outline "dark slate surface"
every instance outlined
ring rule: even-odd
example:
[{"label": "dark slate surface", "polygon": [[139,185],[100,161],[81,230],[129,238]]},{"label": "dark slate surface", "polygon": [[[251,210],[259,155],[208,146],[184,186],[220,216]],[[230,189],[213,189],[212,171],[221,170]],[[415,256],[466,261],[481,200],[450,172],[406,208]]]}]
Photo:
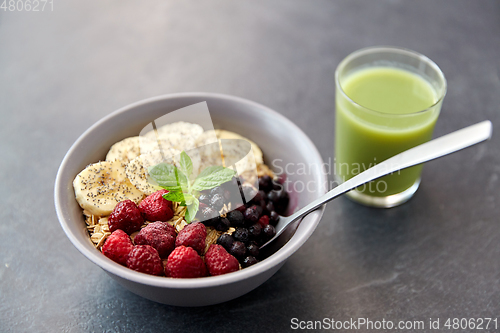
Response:
[{"label": "dark slate surface", "polygon": [[[423,320],[429,331],[429,318],[441,318],[441,326],[447,318],[496,317],[500,321],[500,256],[499,199],[500,149],[498,132],[500,104],[500,2],[491,0],[351,1],[85,1],[53,0],[53,11],[35,12],[0,12],[0,138],[1,145],[0,174],[0,332],[94,332],[105,331],[226,332],[291,331],[291,318],[306,320],[365,318],[372,320]],[[440,65],[448,79],[449,90],[434,134],[440,135],[488,118],[495,124],[492,141],[426,165],[420,190],[408,204],[389,210],[370,209],[340,198],[329,204],[316,232],[267,283],[237,300],[206,308],[175,308],[150,302],[123,289],[83,256],[68,241],[58,223],[53,206],[52,192],[56,171],[66,151],[81,133],[100,118],[127,104],[151,96],[172,92],[205,91],[232,94],[261,102],[290,118],[310,136],[326,160],[333,157],[334,69],[341,59],[356,49],[373,45],[398,45],[424,53]]]}]

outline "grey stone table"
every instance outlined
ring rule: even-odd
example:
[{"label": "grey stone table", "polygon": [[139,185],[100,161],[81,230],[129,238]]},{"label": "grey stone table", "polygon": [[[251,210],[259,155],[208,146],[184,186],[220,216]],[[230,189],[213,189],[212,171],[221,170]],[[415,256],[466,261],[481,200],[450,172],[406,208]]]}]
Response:
[{"label": "grey stone table", "polygon": [[[39,12],[15,11],[0,9],[0,199],[0,332],[77,332],[124,331],[233,332],[292,331],[297,321],[332,319],[346,321],[366,318],[372,321],[423,321],[428,332],[430,319],[440,319],[441,331],[447,318],[497,318],[500,322],[500,228],[499,224],[500,150],[499,138],[500,84],[500,1],[488,0],[288,1],[123,1],[51,0]],[[55,174],[66,151],[82,132],[99,119],[126,104],[148,97],[172,92],[203,91],[226,93],[254,100],[277,110],[295,122],[309,135],[327,161],[333,157],[334,123],[334,71],[338,62],[353,50],[372,45],[398,45],[429,55],[443,70],[450,85],[434,135],[438,136],[488,118],[494,123],[494,136],[489,142],[425,165],[421,187],[411,202],[390,210],[369,209],[342,197],[329,204],[316,232],[269,281],[249,294],[228,303],[202,308],[175,308],[148,301],[125,290],[84,257],[68,241],[58,223],[52,197]]]}]

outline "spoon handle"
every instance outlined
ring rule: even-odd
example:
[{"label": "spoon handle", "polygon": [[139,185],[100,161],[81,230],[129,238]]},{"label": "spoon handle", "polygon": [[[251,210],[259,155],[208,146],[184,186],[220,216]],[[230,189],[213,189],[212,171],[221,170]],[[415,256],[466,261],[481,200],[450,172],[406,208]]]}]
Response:
[{"label": "spoon handle", "polygon": [[481,142],[490,138],[492,131],[492,126],[491,121],[487,120],[456,131],[410,149],[396,155],[370,168],[348,180],[341,184],[315,200],[290,216],[285,218],[284,225],[278,225],[276,230],[278,235],[290,223],[307,214],[340,195],[361,185],[388,174],[403,169],[432,160]]}]

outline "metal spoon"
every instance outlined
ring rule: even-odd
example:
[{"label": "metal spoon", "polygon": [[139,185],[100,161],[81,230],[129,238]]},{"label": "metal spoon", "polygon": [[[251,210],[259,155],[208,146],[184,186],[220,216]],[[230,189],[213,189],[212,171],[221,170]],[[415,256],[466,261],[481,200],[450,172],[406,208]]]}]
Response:
[{"label": "metal spoon", "polygon": [[492,131],[492,126],[491,121],[487,120],[454,132],[407,150],[388,159],[370,168],[341,184],[315,200],[288,217],[280,216],[279,220],[276,226],[276,235],[271,239],[260,247],[261,249],[272,242],[292,223],[320,207],[324,204],[345,193],[359,186],[378,178],[399,170],[403,169],[435,159],[481,142],[490,138]]}]

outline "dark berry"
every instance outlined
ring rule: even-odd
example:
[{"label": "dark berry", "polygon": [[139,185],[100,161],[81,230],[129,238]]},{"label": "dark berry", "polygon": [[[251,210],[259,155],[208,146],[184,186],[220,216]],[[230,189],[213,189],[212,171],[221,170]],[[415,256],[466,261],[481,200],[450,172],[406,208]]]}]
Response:
[{"label": "dark berry", "polygon": [[230,212],[226,215],[227,218],[233,227],[239,227],[244,225],[244,218],[243,213],[237,210],[235,210]]},{"label": "dark berry", "polygon": [[218,221],[219,217],[219,213],[212,208],[213,207],[206,206],[201,209],[201,216],[200,220],[207,226],[211,226],[215,225]]},{"label": "dark berry", "polygon": [[280,193],[279,197],[277,201],[275,201],[275,210],[280,214],[284,214],[286,210],[288,207],[289,201],[289,197],[288,193],[284,190],[282,191],[280,191]]},{"label": "dark berry", "polygon": [[263,211],[263,207],[261,205],[257,205],[255,206],[256,212],[257,212],[259,217],[262,215]]},{"label": "dark berry", "polygon": [[281,191],[283,188],[283,186],[279,183],[275,181],[274,180],[272,184],[273,186],[273,190],[277,191]]},{"label": "dark berry", "polygon": [[275,227],[270,224],[263,228],[262,232],[266,238],[268,240],[275,236],[276,232]]},{"label": "dark berry", "polygon": [[233,234],[234,239],[238,241],[240,241],[244,243],[248,241],[250,237],[250,234],[248,229],[239,227],[241,228],[237,228],[235,232]]},{"label": "dark berry", "polygon": [[252,202],[259,203],[260,205],[260,201],[266,198],[267,197],[264,191],[258,191],[252,200],[254,201]]},{"label": "dark berry", "polygon": [[229,253],[237,258],[242,258],[245,256],[246,252],[246,247],[244,243],[240,241],[235,241],[231,247]]},{"label": "dark berry", "polygon": [[260,215],[257,209],[257,206],[254,205],[246,209],[244,215],[245,219],[249,221],[252,224],[256,223],[258,220]]},{"label": "dark berry", "polygon": [[265,192],[269,192],[272,188],[272,180],[270,176],[267,175],[260,178],[259,179],[259,189],[265,191]]},{"label": "dark berry", "polygon": [[244,213],[247,207],[244,205],[240,203],[239,205],[238,203],[235,209],[236,210],[242,213]]},{"label": "dark berry", "polygon": [[262,230],[262,226],[258,223],[256,223],[248,228],[248,230],[251,236],[255,238],[258,238],[256,237],[260,236]]},{"label": "dark berry", "polygon": [[273,202],[269,201],[266,206],[265,209],[268,214],[273,211],[275,210]]},{"label": "dark berry", "polygon": [[247,247],[247,251],[249,255],[256,257],[258,257],[259,253],[259,247],[256,242],[251,242]]},{"label": "dark berry", "polygon": [[220,211],[223,208],[224,204],[224,199],[223,194],[221,194],[217,193],[213,195],[210,200],[210,204],[216,211]]},{"label": "dark berry", "polygon": [[269,201],[273,202],[273,203],[277,202],[280,196],[280,195],[279,191],[274,190],[270,192],[269,191],[268,197]]},{"label": "dark berry", "polygon": [[222,196],[224,195],[224,189],[223,191],[222,187],[218,186],[213,188],[210,191],[210,195],[213,196],[217,194],[218,194]]},{"label": "dark berry", "polygon": [[229,251],[231,248],[234,242],[234,238],[231,235],[227,234],[223,234],[217,239],[216,243],[222,246],[227,250]]},{"label": "dark berry", "polygon": [[224,232],[228,230],[231,225],[228,219],[226,218],[220,218],[218,222],[215,226],[215,228],[217,231],[221,231]]},{"label": "dark berry", "polygon": [[258,263],[258,260],[253,256],[249,256],[245,258],[242,263],[242,267],[248,267],[257,263]]},{"label": "dark berry", "polygon": [[206,194],[201,194],[198,199],[200,203],[207,204],[205,205],[210,205],[210,197],[211,199],[210,195]]},{"label": "dark berry", "polygon": [[257,192],[257,191],[253,186],[245,184],[245,185],[242,186],[243,196],[244,194],[245,201],[249,202],[250,201],[256,196]]},{"label": "dark berry", "polygon": [[280,217],[280,215],[274,211],[271,211],[270,216],[270,222],[271,224],[275,224],[279,221]]}]

